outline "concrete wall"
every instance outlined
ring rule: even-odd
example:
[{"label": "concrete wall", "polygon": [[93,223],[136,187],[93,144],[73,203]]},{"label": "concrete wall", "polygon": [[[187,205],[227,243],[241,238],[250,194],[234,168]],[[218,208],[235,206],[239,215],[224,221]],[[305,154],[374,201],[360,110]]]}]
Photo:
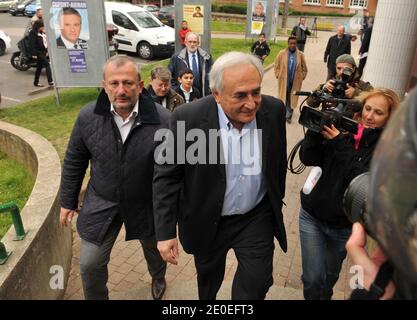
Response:
[{"label": "concrete wall", "polygon": [[[0,266],[0,300],[7,299],[59,299],[63,297],[70,270],[72,251],[72,235],[70,226],[64,229],[59,226],[59,207],[58,196],[61,171],[60,160],[55,150],[49,142],[39,135],[26,129],[0,121],[0,150],[8,155],[8,157],[22,163],[36,179],[34,187],[26,205],[21,212],[23,222],[27,235],[23,241],[13,241],[15,232],[12,226],[1,241],[5,244],[7,251],[13,252],[5,264]],[[58,281],[51,281],[56,285],[63,284],[63,288],[52,289],[50,285],[51,278]]]}]

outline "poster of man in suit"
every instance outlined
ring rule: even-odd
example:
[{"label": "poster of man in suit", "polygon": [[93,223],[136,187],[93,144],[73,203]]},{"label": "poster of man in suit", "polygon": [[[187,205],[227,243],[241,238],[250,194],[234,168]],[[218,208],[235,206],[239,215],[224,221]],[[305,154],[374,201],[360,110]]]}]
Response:
[{"label": "poster of man in suit", "polygon": [[53,18],[53,22],[57,48],[67,49],[82,50],[88,49],[88,41],[90,37],[89,32],[89,28],[87,6],[87,1],[66,1],[54,0],[51,7]]}]

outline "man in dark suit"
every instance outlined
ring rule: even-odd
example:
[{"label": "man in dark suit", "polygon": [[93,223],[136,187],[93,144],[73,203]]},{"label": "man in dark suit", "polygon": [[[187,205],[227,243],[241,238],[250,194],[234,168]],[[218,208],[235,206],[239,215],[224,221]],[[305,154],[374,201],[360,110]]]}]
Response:
[{"label": "man in dark suit", "polygon": [[[287,250],[286,234],[281,210],[285,191],[286,167],[286,142],[285,107],[282,101],[270,96],[260,95],[263,70],[260,60],[249,53],[229,52],[217,59],[210,73],[211,95],[179,107],[173,112],[167,137],[156,152],[156,161],[153,186],[154,212],[158,248],[165,261],[176,264],[178,257],[178,243],[176,233],[176,226],[178,221],[180,241],[185,251],[194,255],[197,272],[199,299],[215,299],[224,277],[227,251],[233,248],[239,263],[232,286],[232,299],[264,299],[269,287],[273,284],[272,269],[275,235],[283,251]],[[197,137],[197,141],[189,141],[190,136]]]},{"label": "man in dark suit", "polygon": [[337,34],[329,38],[324,55],[324,61],[327,65],[328,71],[327,80],[334,78],[336,74],[336,60],[340,55],[347,54],[351,54],[351,37],[345,34],[345,30],[344,26],[340,25],[337,29]]},{"label": "man in dark suit", "polygon": [[79,38],[82,24],[81,17],[80,13],[75,9],[71,7],[65,7],[60,11],[58,19],[59,19],[61,36],[56,39],[57,48],[78,49],[88,49],[87,41]]},{"label": "man in dark suit", "polygon": [[172,86],[175,91],[180,85],[178,78],[181,72],[186,69],[191,69],[194,76],[194,81],[193,85],[199,90],[202,96],[206,96],[210,94],[209,83],[209,74],[212,64],[212,58],[210,54],[201,48],[199,46],[199,36],[191,31],[185,34],[185,48],[172,56],[169,63],[168,68],[171,72],[172,76]]}]

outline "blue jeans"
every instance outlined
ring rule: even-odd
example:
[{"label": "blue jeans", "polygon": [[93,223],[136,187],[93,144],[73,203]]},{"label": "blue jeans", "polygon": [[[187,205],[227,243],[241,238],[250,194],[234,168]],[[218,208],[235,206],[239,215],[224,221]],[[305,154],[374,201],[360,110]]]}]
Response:
[{"label": "blue jeans", "polygon": [[346,252],[345,245],[351,233],[351,228],[336,229],[325,225],[301,208],[299,223],[302,261],[302,277],[304,298],[307,300],[330,300],[333,294],[333,287],[338,279],[342,264],[346,256]]}]

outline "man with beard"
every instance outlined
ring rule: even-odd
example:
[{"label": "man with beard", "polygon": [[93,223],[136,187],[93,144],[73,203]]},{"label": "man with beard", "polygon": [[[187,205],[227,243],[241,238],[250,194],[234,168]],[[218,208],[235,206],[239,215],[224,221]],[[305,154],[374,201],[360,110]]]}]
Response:
[{"label": "man with beard", "polygon": [[102,84],[104,88],[95,102],[90,103],[80,111],[71,135],[63,166],[61,185],[61,205],[60,222],[62,226],[66,226],[78,211],[78,198],[87,167],[91,165],[90,178],[77,221],[77,230],[81,238],[80,259],[80,270],[85,298],[97,300],[108,299],[108,289],[106,285],[108,278],[107,266],[113,246],[123,224],[126,231],[126,240],[139,239],[152,279],[152,295],[154,299],[161,299],[166,287],[165,276],[166,264],[162,259],[156,247],[154,231],[152,200],[152,184],[154,161],[154,134],[159,129],[167,127],[169,112],[154,103],[151,96],[146,90],[137,65],[132,59],[123,55],[115,55],[105,63]]}]

